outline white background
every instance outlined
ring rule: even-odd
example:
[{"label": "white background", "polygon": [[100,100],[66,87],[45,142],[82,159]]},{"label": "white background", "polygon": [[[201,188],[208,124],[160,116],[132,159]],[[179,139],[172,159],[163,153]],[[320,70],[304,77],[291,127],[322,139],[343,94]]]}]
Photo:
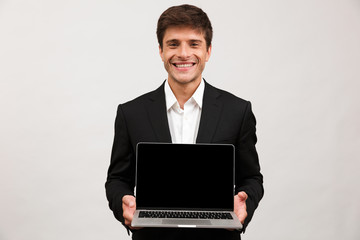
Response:
[{"label": "white background", "polygon": [[[167,76],[159,56],[155,31],[158,17],[165,9],[183,1],[154,1],[76,0],[50,1],[0,0],[0,240],[129,239],[123,227],[115,219],[107,206],[104,187],[113,138],[113,127],[117,105],[158,87]],[[210,83],[251,101],[257,118],[258,150],[264,176],[265,196],[243,238],[248,240],[261,239],[293,240],[314,239],[360,239],[360,194],[359,189],[360,155],[360,0],[303,0],[211,1],[187,1],[195,4],[208,13],[214,28],[213,51],[203,75]]]}]

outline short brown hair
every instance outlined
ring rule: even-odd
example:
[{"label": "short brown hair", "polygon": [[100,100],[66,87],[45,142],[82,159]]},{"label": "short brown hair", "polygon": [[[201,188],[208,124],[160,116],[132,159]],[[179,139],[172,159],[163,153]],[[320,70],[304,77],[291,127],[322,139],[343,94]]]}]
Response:
[{"label": "short brown hair", "polygon": [[201,9],[197,7],[192,5],[184,4],[185,5],[174,6],[169,8],[163,12],[158,21],[157,28],[157,32],[156,30],[159,45],[163,50],[163,39],[165,32],[169,27],[174,26],[189,26],[200,31],[203,34],[206,41],[207,48],[211,47],[211,43],[213,34],[211,23],[206,13]]}]

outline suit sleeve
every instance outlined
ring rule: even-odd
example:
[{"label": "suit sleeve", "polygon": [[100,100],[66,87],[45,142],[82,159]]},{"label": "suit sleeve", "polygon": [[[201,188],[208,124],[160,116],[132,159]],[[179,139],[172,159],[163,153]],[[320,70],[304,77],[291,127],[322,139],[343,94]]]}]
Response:
[{"label": "suit sleeve", "polygon": [[108,171],[107,180],[105,186],[106,190],[106,194],[109,204],[110,209],[112,210],[114,215],[118,220],[124,224],[123,212],[122,205],[122,197],[126,195],[134,195],[134,191],[135,181],[134,177],[135,175],[135,156],[134,149],[131,143],[129,136],[126,122],[123,111],[121,105],[119,105],[115,122],[115,132],[110,164]]},{"label": "suit sleeve", "polygon": [[236,145],[236,193],[242,191],[246,192],[249,198],[246,200],[247,210],[248,215],[244,222],[243,232],[245,232],[246,227],[252,219],[254,212],[258,205],[264,193],[263,186],[263,177],[260,172],[260,168],[258,156],[255,146],[257,141],[256,132],[256,120],[254,115],[251,109],[251,103],[248,101],[239,134]]}]

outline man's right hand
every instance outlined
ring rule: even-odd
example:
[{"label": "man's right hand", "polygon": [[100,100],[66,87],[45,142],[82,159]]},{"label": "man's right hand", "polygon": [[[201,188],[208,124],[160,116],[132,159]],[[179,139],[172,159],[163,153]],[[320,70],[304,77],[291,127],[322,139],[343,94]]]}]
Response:
[{"label": "man's right hand", "polygon": [[133,220],[134,213],[136,209],[136,200],[134,196],[130,195],[125,195],[122,199],[123,216],[125,221],[125,225],[126,225],[131,229],[141,229],[139,228],[135,228],[131,226],[132,218]]}]

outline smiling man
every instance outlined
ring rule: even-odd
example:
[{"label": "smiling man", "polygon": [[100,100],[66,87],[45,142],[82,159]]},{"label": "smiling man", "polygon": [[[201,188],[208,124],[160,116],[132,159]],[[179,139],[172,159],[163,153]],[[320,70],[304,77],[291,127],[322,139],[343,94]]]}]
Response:
[{"label": "smiling man", "polygon": [[251,109],[250,103],[227,92],[216,88],[207,83],[202,77],[202,73],[211,54],[212,26],[206,14],[200,8],[189,5],[182,5],[168,8],[158,19],[157,34],[159,45],[159,53],[168,74],[167,80],[157,89],[119,106],[115,123],[115,134],[110,165],[106,185],[106,192],[110,207],[116,218],[132,231],[132,238],[141,240],[154,239],[229,239],[240,239],[240,232],[223,229],[197,229],[181,228],[177,229],[161,228],[151,228],[135,229],[130,226],[136,206],[136,200],[134,196],[135,178],[136,145],[140,142],[204,143],[226,143],[235,145],[235,182],[234,211],[243,225],[242,233],[250,221],[263,195],[263,181],[255,145],[257,140],[255,132],[256,121]]},{"label": "smiling man", "polygon": [[160,45],[159,48],[161,58],[168,73],[168,83],[180,105],[183,110],[185,102],[191,97],[202,81],[202,73],[205,67],[205,63],[209,60],[211,51],[211,46],[206,44],[206,41],[203,34],[200,29],[194,29],[193,27],[184,25],[186,26],[169,26],[166,30]]}]

